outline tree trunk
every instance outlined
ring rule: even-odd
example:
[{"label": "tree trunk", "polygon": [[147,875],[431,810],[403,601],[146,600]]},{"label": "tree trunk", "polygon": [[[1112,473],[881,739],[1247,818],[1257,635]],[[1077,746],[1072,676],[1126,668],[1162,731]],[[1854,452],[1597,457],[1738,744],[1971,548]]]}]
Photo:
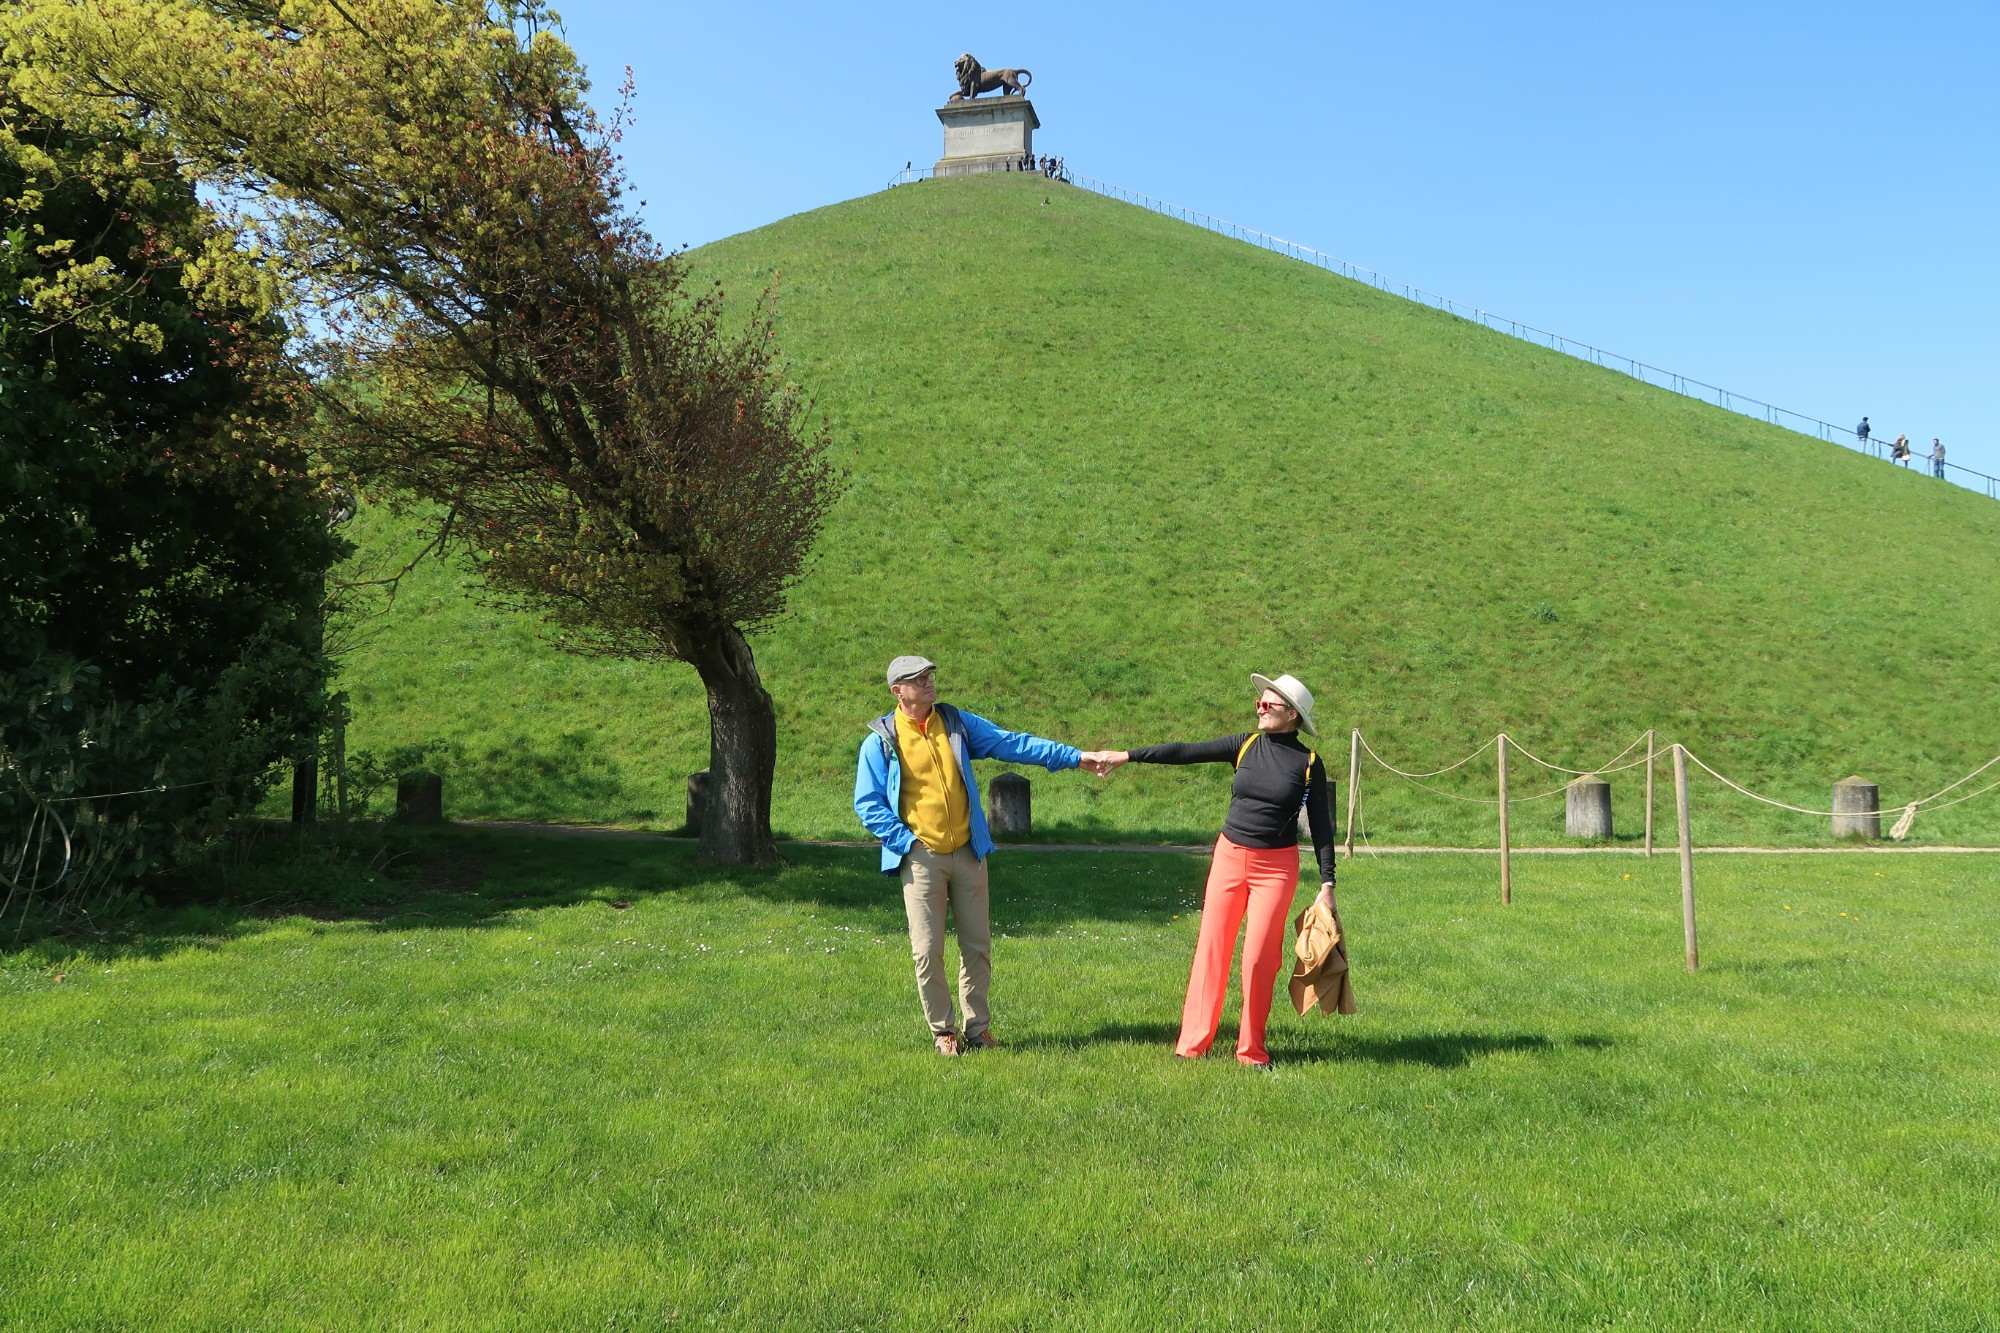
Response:
[{"label": "tree trunk", "polygon": [[769,865],[779,860],[769,822],[776,757],[776,722],[772,699],[761,683],[748,642],[734,626],[723,626],[694,637],[692,662],[706,686],[711,730],[708,803],[699,845],[702,858],[724,865]]}]

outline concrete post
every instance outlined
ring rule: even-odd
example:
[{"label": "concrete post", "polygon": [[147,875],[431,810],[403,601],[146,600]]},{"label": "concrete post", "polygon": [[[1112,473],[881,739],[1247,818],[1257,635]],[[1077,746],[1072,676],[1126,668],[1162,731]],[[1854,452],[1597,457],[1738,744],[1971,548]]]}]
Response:
[{"label": "concrete post", "polygon": [[988,817],[990,830],[997,839],[1024,840],[1032,833],[1032,797],[1030,780],[1017,774],[1003,773],[992,778],[988,787]]},{"label": "concrete post", "polygon": [[702,832],[708,800],[710,772],[706,768],[689,775],[686,785],[685,824],[688,832],[697,836]]},{"label": "concrete post", "polygon": [[441,795],[441,776],[431,772],[417,771],[403,775],[398,782],[395,819],[398,823],[431,824],[444,822]]},{"label": "concrete post", "polygon": [[1831,829],[1834,837],[1859,837],[1875,840],[1881,838],[1879,786],[1856,776],[1851,776],[1832,784]]},{"label": "concrete post", "polygon": [[1599,777],[1591,775],[1575,779],[1567,788],[1565,832],[1570,837],[1594,839],[1610,839],[1613,835],[1613,826],[1610,783]]}]

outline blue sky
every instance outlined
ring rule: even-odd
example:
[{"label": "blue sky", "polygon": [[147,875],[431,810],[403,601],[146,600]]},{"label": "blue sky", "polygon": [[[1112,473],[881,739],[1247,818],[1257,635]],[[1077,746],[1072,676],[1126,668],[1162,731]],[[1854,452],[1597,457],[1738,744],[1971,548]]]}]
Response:
[{"label": "blue sky", "polygon": [[925,167],[942,148],[934,110],[952,90],[951,60],[969,50],[987,65],[1031,68],[1041,151],[1062,154],[1075,170],[1277,234],[1470,304],[1846,426],[1868,413],[1879,436],[1942,437],[1953,461],[2000,475],[2000,262],[2000,83],[1990,71],[2000,40],[2000,5],[1406,3],[1365,6],[967,5],[616,4],[578,0],[560,6],[569,35],[607,100],[630,65],[639,113],[625,149],[650,225],[662,242],[698,244],[879,188],[908,160]]}]

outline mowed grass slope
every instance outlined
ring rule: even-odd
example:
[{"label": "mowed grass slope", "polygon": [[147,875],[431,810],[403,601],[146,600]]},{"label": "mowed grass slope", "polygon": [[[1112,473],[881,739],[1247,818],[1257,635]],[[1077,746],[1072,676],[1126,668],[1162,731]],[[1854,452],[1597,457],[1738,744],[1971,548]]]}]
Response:
[{"label": "mowed grass slope", "polygon": [[[854,478],[785,621],[755,641],[783,726],[776,822],[801,836],[856,836],[847,796],[862,720],[887,706],[880,668],[905,650],[936,658],[944,696],[1012,726],[1087,745],[1123,745],[1248,729],[1248,670],[1295,671],[1318,691],[1337,771],[1353,724],[1402,767],[1434,769],[1504,728],[1539,754],[1581,769],[1602,763],[1649,725],[1774,795],[1823,808],[1831,781],[1854,771],[1883,783],[1885,804],[1921,796],[1998,751],[2000,503],[1674,395],[1181,223],[1073,189],[1006,176],[908,186],[795,217],[697,251],[695,266],[741,304],[774,287],[780,340],[829,418]],[[460,593],[463,573],[437,569],[417,579],[372,643],[348,659],[358,746],[447,737],[466,748],[447,799],[456,813],[678,824],[684,775],[707,762],[701,688],[688,669],[565,659],[525,619],[483,610]],[[1219,822],[1224,770],[1038,780],[1037,821],[1052,834],[1092,838],[1207,837]],[[1380,840],[1491,839],[1491,809],[1371,781],[1368,828]],[[1819,838],[1824,823],[1769,813],[1710,785],[1697,791],[1698,838]],[[1993,798],[1917,822],[1918,840],[1992,840],[2000,831]],[[1519,810],[1519,838],[1560,839],[1560,799]],[[1637,833],[1637,773],[1615,779],[1621,831]],[[1444,785],[1492,794],[1485,759]],[[359,530],[387,550],[400,530],[374,518]],[[1517,770],[1517,796],[1554,787]]]},{"label": "mowed grass slope", "polygon": [[1303,1328],[1966,1329],[1991,1327],[2000,1302],[2000,1025],[1993,943],[2000,926],[1985,856],[1703,859],[1704,970],[1682,970],[1675,865],[1620,857],[1540,857],[1517,868],[1515,906],[1498,906],[1492,857],[1359,859],[1342,880],[1361,1013],[1345,1020],[1277,1012],[1269,1075],[1234,1064],[1232,996],[1219,1055],[1184,1063],[1171,1055],[1205,864],[1193,856],[1003,853],[995,867],[995,1017],[1004,1048],[948,1063],[930,1053],[915,998],[898,894],[864,851],[807,849],[777,872],[715,872],[682,846],[455,833],[402,848],[395,881],[307,862],[232,881],[253,909],[162,914],[90,946],[50,941],[0,957],[0,1324],[8,1328]]}]

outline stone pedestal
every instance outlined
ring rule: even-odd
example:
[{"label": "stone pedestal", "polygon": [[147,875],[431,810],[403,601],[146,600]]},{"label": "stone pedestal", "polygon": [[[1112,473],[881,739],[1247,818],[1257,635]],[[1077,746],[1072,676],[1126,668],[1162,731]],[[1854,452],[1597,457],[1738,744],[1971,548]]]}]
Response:
[{"label": "stone pedestal", "polygon": [[1032,830],[1031,783],[1018,774],[1004,773],[994,777],[988,785],[988,826],[996,839],[1022,840],[1028,837]]},{"label": "stone pedestal", "polygon": [[1023,155],[1032,153],[1032,133],[1040,124],[1029,98],[1001,96],[954,102],[939,108],[936,113],[944,128],[944,154],[935,165],[934,175],[939,178],[1013,169]]},{"label": "stone pedestal", "polygon": [[1572,782],[1566,790],[1566,812],[1565,831],[1567,836],[1594,839],[1610,839],[1613,832],[1610,784],[1597,776],[1584,776]]},{"label": "stone pedestal", "polygon": [[1879,786],[1853,775],[1832,784],[1831,826],[1833,837],[1861,837],[1869,839],[1880,839]]},{"label": "stone pedestal", "polygon": [[442,823],[441,776],[435,773],[420,771],[403,775],[398,781],[395,820],[402,823],[423,824]]},{"label": "stone pedestal", "polygon": [[698,835],[702,832],[708,800],[710,772],[705,769],[689,775],[686,786],[685,825],[690,833]]}]

